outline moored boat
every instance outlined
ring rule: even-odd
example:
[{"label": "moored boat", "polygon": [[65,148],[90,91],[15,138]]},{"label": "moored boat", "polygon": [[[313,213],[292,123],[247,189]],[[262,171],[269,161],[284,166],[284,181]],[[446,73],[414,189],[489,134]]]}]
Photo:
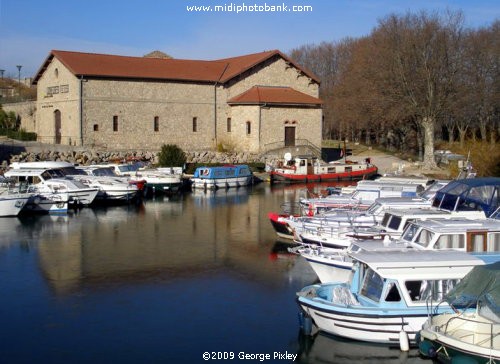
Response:
[{"label": "moored boat", "polygon": [[26,184],[30,185],[34,188],[34,192],[44,195],[53,195],[57,194],[61,195],[60,201],[64,201],[67,199],[63,196],[69,196],[69,202],[76,205],[89,205],[93,202],[99,191],[97,188],[91,188],[78,181],[67,179],[64,174],[59,168],[51,169],[40,168],[38,169],[16,168],[12,168],[5,172],[5,177],[11,178],[18,184]]},{"label": "moored boat", "polygon": [[[437,359],[441,362],[450,363],[460,362],[464,363],[491,364],[500,362],[500,262],[476,267],[444,298],[456,311],[431,317],[425,322],[420,333],[419,350],[423,356]],[[476,307],[476,310],[463,310],[463,308],[471,306]]]},{"label": "moored boat", "polygon": [[441,209],[454,210],[467,209],[480,210],[484,211],[487,217],[492,216],[500,207],[500,177],[482,177],[478,178],[470,178],[454,180],[437,192],[432,205]]},{"label": "moored boat", "polygon": [[354,161],[336,162],[326,163],[321,161],[317,157],[310,155],[302,155],[294,157],[289,153],[285,153],[283,161],[278,162],[277,166],[271,168],[269,172],[271,183],[300,183],[349,180],[361,180],[376,175],[378,170],[376,166],[371,163],[369,158],[360,163]]},{"label": "moored boat", "polygon": [[416,335],[430,314],[438,314],[452,311],[451,306],[444,304],[436,305],[449,290],[475,266],[485,264],[482,259],[460,251],[390,251],[381,253],[360,251],[351,254],[357,265],[355,273],[349,282],[337,282],[307,286],[297,293],[297,301],[305,318],[310,319],[320,330],[351,339],[379,343],[396,344],[403,340],[412,344],[416,344]]},{"label": "moored boat", "polygon": [[223,165],[225,166],[205,167],[198,167],[195,171],[191,180],[193,188],[201,188],[210,189],[227,188],[245,186],[249,185],[253,183],[253,174],[247,165]]}]

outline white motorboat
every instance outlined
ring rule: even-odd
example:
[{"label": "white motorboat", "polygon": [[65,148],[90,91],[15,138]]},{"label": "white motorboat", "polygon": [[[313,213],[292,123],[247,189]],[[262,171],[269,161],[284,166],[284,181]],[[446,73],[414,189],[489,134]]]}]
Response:
[{"label": "white motorboat", "polygon": [[96,200],[111,202],[122,201],[128,202],[133,200],[138,194],[138,189],[137,185],[129,183],[126,179],[113,176],[97,176],[87,173],[87,171],[91,172],[91,169],[81,169],[73,167],[67,167],[61,169],[67,178],[80,182],[86,186],[92,188],[97,188],[99,191],[96,197]]},{"label": "white motorboat", "polygon": [[112,167],[117,175],[122,176],[127,176],[135,180],[142,180],[146,181],[145,186],[146,193],[169,193],[167,194],[178,192],[183,183],[182,174],[178,169],[144,169],[139,163],[123,163],[121,164],[98,165],[102,167],[107,166]]},{"label": "white motorboat", "polygon": [[[500,262],[488,265],[475,267],[444,299],[455,308],[455,312],[432,316],[425,322],[420,333],[419,349],[422,355],[448,363],[500,363]],[[463,310],[463,307],[472,307],[476,307],[476,310]]]},{"label": "white motorboat", "polygon": [[321,331],[351,339],[378,343],[395,344],[399,342],[416,343],[416,335],[430,314],[439,314],[453,311],[450,306],[443,304],[437,305],[448,291],[475,266],[486,264],[482,259],[460,251],[426,251],[411,250],[403,251],[368,252],[364,251],[350,253],[356,264],[355,272],[350,282],[336,282],[307,286],[297,293],[297,301],[305,319],[310,319]]},{"label": "white motorboat", "polygon": [[344,223],[330,223],[324,226],[309,226],[301,230],[299,237],[299,242],[308,245],[315,245],[323,247],[341,249],[349,246],[354,239],[381,239],[387,236],[394,238],[399,238],[403,232],[404,228],[412,221],[420,221],[430,219],[442,219],[465,218],[472,220],[476,220],[487,219],[483,211],[450,211],[426,208],[420,209],[414,208],[410,209],[394,210],[386,212],[380,223],[374,223],[370,226],[365,225],[358,223],[356,219],[352,219],[350,227],[348,221]]},{"label": "white motorboat", "polygon": [[388,182],[384,182],[364,180],[357,183],[356,190],[351,194],[331,195],[324,197],[309,199],[302,199],[300,202],[302,215],[311,216],[337,208],[344,208],[365,210],[373,204],[377,198],[386,197],[417,197],[419,193],[423,192],[424,188],[419,184],[415,184]]},{"label": "white motorboat", "polygon": [[[33,186],[36,192],[43,195],[50,194],[48,195],[58,194],[63,195],[67,194],[69,198],[70,203],[82,205],[89,205],[93,202],[99,191],[97,188],[90,188],[78,181],[67,179],[60,169],[46,169],[42,168],[36,169],[29,169],[22,167],[11,168],[4,173],[5,177],[11,178],[18,184],[27,184]],[[62,196],[61,201],[66,200]]]}]

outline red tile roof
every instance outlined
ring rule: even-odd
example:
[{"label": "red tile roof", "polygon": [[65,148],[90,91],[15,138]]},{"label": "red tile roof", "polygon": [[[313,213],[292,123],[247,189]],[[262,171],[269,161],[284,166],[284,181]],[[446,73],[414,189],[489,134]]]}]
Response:
[{"label": "red tile roof", "polygon": [[287,62],[293,65],[313,81],[319,83],[318,79],[313,74],[297,65],[286,56],[277,50],[269,51],[213,61],[196,60],[164,59],[141,57],[135,57],[53,50],[49,55],[34,77],[33,84],[36,84],[54,57],[61,61],[75,76],[92,77],[140,79],[156,79],[203,82],[217,82],[224,83],[257,65],[273,57],[281,57]]},{"label": "red tile roof", "polygon": [[320,106],[323,100],[306,94],[289,87],[255,86],[245,92],[228,100],[228,104],[233,105],[260,105],[264,104],[273,105],[283,105]]}]

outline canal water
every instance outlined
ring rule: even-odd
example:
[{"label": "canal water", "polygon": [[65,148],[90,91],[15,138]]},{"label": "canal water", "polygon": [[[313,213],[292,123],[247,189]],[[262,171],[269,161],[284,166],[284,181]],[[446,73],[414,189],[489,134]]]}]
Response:
[{"label": "canal water", "polygon": [[202,363],[206,362],[291,363],[294,356],[297,363],[430,363],[419,358],[416,352],[402,353],[396,348],[363,344],[320,334],[313,337],[305,337],[300,333],[295,292],[316,281],[315,275],[303,259],[287,252],[288,243],[278,241],[267,217],[268,211],[279,211],[284,203],[293,203],[306,193],[305,186],[272,187],[268,184],[260,184],[252,187],[213,192],[195,191],[173,198],[159,197],[146,200],[140,205],[84,208],[63,216],[43,216],[16,218],[0,218],[0,363]]}]

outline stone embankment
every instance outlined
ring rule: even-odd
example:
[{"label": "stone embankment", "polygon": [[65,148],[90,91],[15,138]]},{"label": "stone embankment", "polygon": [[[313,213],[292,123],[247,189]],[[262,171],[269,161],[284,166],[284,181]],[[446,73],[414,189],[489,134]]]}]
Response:
[{"label": "stone embankment", "polygon": [[[48,160],[53,161],[65,161],[76,164],[86,165],[138,160],[154,164],[158,163],[158,152],[113,152],[107,151],[101,152],[92,150],[88,151],[70,150],[65,151],[49,150],[41,150],[39,151],[23,151],[18,154],[12,155],[8,161],[4,160],[2,166],[4,167],[13,162],[21,162],[44,161]],[[225,163],[229,164],[259,162],[259,158],[256,154],[242,153],[224,153],[209,151],[203,151],[199,152],[186,152],[187,163]]]}]

